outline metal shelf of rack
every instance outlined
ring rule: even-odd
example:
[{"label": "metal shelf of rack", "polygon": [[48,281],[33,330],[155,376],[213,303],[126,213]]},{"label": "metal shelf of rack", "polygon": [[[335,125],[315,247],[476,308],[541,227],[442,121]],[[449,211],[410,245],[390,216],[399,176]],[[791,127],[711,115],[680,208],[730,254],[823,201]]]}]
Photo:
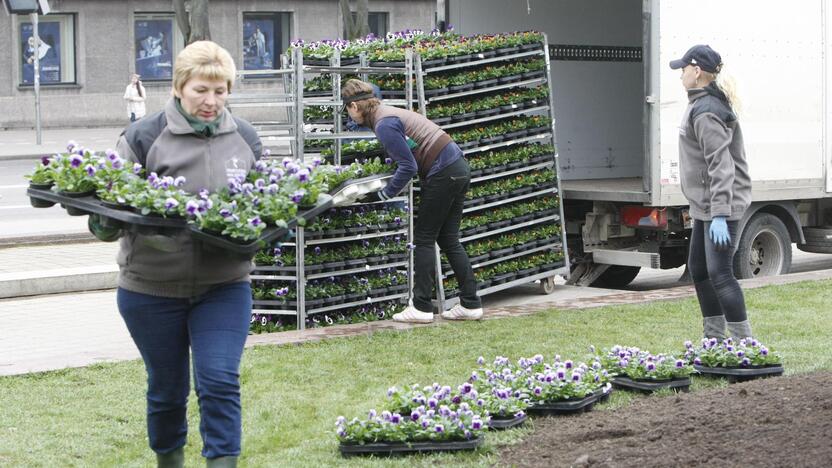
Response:
[{"label": "metal shelf of rack", "polygon": [[[555,243],[544,246],[538,247],[520,252],[516,252],[496,259],[492,259],[472,265],[472,269],[475,269],[509,260],[544,251],[554,248],[562,248],[562,244],[558,243]],[[453,271],[451,270],[443,271],[444,277],[453,276]]]},{"label": "metal shelf of rack", "polygon": [[534,78],[536,79],[525,80],[518,82],[502,84],[496,86],[480,88],[466,91],[439,96],[435,96],[427,99],[427,103],[464,97],[501,90],[506,89],[539,84],[547,82],[546,78]]},{"label": "metal shelf of rack", "polygon": [[485,209],[503,205],[518,201],[537,197],[542,195],[557,194],[559,190],[555,187],[554,187],[543,190],[529,193],[494,202],[474,206],[463,209],[463,214],[478,211]]},{"label": "metal shelf of rack", "polygon": [[[539,273],[497,285],[490,286],[481,290],[476,291],[478,295],[483,296],[507,289],[517,286],[534,282],[540,280],[544,280],[558,275],[562,275],[568,278],[569,272],[569,267],[561,267],[553,270]],[[458,296],[444,299],[444,305],[448,308],[459,303],[459,298]]]},{"label": "metal shelf of rack", "polygon": [[[306,275],[306,278],[311,280],[336,276],[340,276],[363,273],[393,268],[404,267],[408,267],[408,262],[404,261],[374,265],[364,265],[363,267],[309,274]],[[269,271],[261,268],[255,268],[255,272],[249,276],[253,280],[267,280],[296,281],[296,275],[287,276],[285,275],[280,275],[258,274],[257,272]]]},{"label": "metal shelf of rack", "polygon": [[539,55],[545,55],[544,50],[546,49],[538,49],[529,51],[488,58],[483,58],[478,60],[449,65],[445,65],[437,67],[432,67],[422,70],[426,74],[451,70],[461,68],[465,68],[488,64],[490,63],[507,61]]},{"label": "metal shelf of rack", "polygon": [[460,242],[464,243],[498,234],[512,231],[548,222],[559,222],[561,218],[559,215],[551,215],[553,216],[544,217],[508,226],[494,230],[470,236],[460,239]]},{"label": "metal shelf of rack", "polygon": [[539,140],[546,140],[551,139],[552,133],[548,132],[539,134],[501,142],[470,148],[463,149],[463,154],[467,155],[479,152],[488,151],[495,149],[514,145],[524,143],[536,142]]},{"label": "metal shelf of rack", "polygon": [[543,111],[548,111],[549,107],[548,106],[538,106],[531,108],[526,108],[516,111],[485,117],[467,121],[448,124],[440,126],[444,129],[448,129],[462,127],[470,125],[474,125],[480,123],[498,120],[528,113]]},{"label": "metal shelf of rack", "polygon": [[410,295],[408,293],[402,293],[398,294],[379,297],[368,297],[364,300],[347,303],[338,304],[321,308],[311,309],[307,311],[307,315],[311,315],[319,313],[361,306],[363,305],[394,300],[398,299],[402,299]]}]

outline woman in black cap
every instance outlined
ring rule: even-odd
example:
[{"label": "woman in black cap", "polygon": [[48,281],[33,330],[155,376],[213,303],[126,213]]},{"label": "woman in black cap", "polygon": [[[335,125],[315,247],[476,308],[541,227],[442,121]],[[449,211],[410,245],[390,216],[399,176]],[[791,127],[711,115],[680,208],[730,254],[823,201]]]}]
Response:
[{"label": "woman in black cap", "polygon": [[681,188],[690,205],[690,214],[693,220],[688,262],[688,267],[694,282],[703,317],[704,337],[723,339],[728,335],[736,340],[752,336],[745,305],[743,293],[733,273],[733,257],[737,247],[738,225],[751,201],[751,185],[740,126],[735,109],[739,106],[732,88],[717,80],[722,67],[721,56],[707,45],[696,45],[687,51],[681,59],[670,62],[671,69],[682,69],[681,81],[688,94],[689,103],[680,127],[679,149],[680,155]]}]

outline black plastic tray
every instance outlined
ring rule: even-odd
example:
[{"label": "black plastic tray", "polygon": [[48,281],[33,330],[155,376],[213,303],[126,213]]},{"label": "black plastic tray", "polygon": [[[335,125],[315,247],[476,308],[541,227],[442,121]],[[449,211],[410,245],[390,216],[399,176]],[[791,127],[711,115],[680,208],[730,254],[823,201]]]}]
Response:
[{"label": "black plastic tray", "polygon": [[495,419],[493,415],[489,423],[489,428],[492,430],[504,430],[513,428],[518,427],[524,424],[528,417],[525,413],[523,416],[517,417],[516,416],[510,419]]},{"label": "black plastic tray", "polygon": [[177,217],[145,216],[129,210],[106,207],[103,202],[92,195],[80,197],[71,197],[46,189],[30,188],[26,189],[29,197],[35,199],[58,203],[66,207],[75,208],[90,213],[95,213],[124,224],[123,228],[131,231],[148,232],[170,232],[187,227],[187,220]]},{"label": "black plastic tray", "polygon": [[689,377],[672,379],[668,380],[654,381],[635,380],[628,377],[620,376],[615,376],[611,381],[614,386],[619,388],[650,393],[666,388],[688,392],[691,382]]},{"label": "black plastic tray", "polygon": [[586,411],[590,411],[600,396],[594,393],[581,399],[573,400],[568,400],[543,404],[535,404],[528,407],[525,411],[531,415],[542,416],[571,414]]},{"label": "black plastic tray", "polygon": [[776,376],[780,376],[784,373],[784,369],[782,365],[776,365],[757,367],[738,368],[732,367],[711,367],[699,365],[694,365],[694,369],[700,374],[713,377],[726,377],[731,383]]},{"label": "black plastic tray", "polygon": [[391,443],[347,444],[339,444],[339,450],[344,457],[361,455],[390,456],[423,453],[452,452],[474,450],[482,444],[483,439],[479,437],[465,441],[435,442]]}]

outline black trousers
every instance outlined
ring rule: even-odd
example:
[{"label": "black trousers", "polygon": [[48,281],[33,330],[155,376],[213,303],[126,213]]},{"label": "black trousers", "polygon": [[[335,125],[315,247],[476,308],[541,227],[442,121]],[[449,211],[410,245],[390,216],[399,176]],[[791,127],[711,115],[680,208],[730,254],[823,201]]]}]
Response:
[{"label": "black trousers", "polygon": [[459,240],[460,225],[463,213],[463,203],[470,184],[470,170],[467,162],[463,157],[442,170],[420,185],[420,200],[418,208],[418,216],[414,228],[414,272],[413,305],[422,312],[432,312],[433,287],[436,281],[436,261],[434,244],[438,244],[441,251],[445,254],[458,281],[460,292],[460,303],[465,308],[481,308],[481,301],[476,292],[476,283],[469,259]]},{"label": "black trousers", "polygon": [[733,258],[736,251],[739,238],[738,221],[727,221],[728,229],[731,240],[731,245],[727,247],[718,247],[710,240],[709,231],[711,223],[707,221],[694,220],[689,250],[688,267],[693,280],[703,317],[724,315],[727,322],[741,322],[747,319],[746,307],[743,293],[733,271]]}]

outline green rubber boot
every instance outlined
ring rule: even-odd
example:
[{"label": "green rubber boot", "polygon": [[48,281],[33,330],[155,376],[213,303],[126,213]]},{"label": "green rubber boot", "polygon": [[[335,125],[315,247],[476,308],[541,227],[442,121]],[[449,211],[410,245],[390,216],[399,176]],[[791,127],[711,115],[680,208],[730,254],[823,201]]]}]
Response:
[{"label": "green rubber boot", "polygon": [[184,447],[181,447],[173,451],[165,454],[157,454],[157,468],[184,468]]},{"label": "green rubber boot", "polygon": [[206,459],[206,468],[237,468],[237,461],[238,457],[234,456],[227,456],[214,459]]}]

